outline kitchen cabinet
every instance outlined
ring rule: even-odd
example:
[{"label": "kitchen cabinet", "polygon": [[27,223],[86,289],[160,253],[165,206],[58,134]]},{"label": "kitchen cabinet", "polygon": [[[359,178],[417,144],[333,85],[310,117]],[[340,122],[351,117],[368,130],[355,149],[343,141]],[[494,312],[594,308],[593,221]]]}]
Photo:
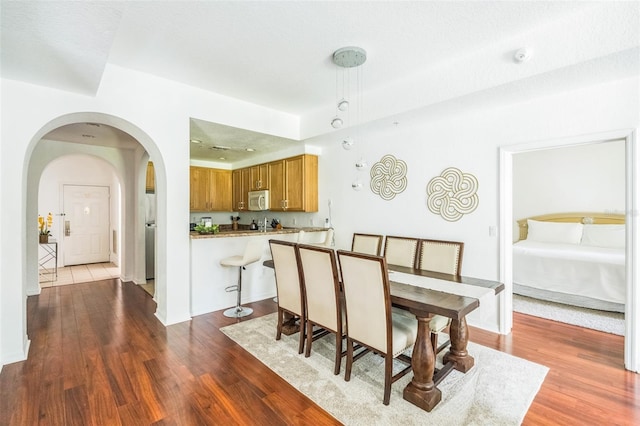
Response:
[{"label": "kitchen cabinet", "polygon": [[233,192],[232,211],[246,211],[248,207],[247,200],[248,202],[248,192],[251,188],[250,172],[250,168],[245,168],[232,171],[232,188]]},{"label": "kitchen cabinet", "polygon": [[216,169],[210,168],[190,166],[190,210],[207,212],[210,211],[232,211],[232,174],[231,170]]},{"label": "kitchen cabinet", "polygon": [[149,161],[147,165],[146,176],[146,183],[145,187],[146,189],[146,193],[155,193],[155,175],[153,162]]},{"label": "kitchen cabinet", "polygon": [[318,211],[318,160],[317,156],[305,154],[268,163],[269,171],[270,210],[275,211],[289,211],[312,212]]},{"label": "kitchen cabinet", "polygon": [[250,167],[250,190],[262,190],[269,189],[269,168],[268,164],[261,164]]}]

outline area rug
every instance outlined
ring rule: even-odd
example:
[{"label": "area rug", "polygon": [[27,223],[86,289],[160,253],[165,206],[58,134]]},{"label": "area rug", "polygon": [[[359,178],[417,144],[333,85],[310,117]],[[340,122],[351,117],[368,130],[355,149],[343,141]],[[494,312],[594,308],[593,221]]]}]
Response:
[{"label": "area rug", "polygon": [[[402,399],[402,391],[413,375],[408,374],[393,384],[389,406],[383,405],[384,362],[382,358],[370,353],[354,363],[350,382],[344,381],[344,358],[340,375],[333,375],[334,335],[328,335],[313,343],[311,356],[307,358],[297,353],[298,335],[287,336],[283,335],[280,341],[275,340],[277,318],[275,313],[225,327],[221,331],[345,425],[389,425],[393,424],[412,425],[519,425],[538,391],[548,371],[547,367],[469,342],[468,351],[475,359],[475,366],[465,374],[454,370],[437,386],[442,392],[442,401],[429,413]],[[442,351],[437,361],[441,366]],[[402,368],[403,364],[398,363],[397,368]]]},{"label": "area rug", "polygon": [[556,303],[514,294],[513,297],[513,307],[514,311],[530,315],[601,331],[622,336],[625,334],[625,322],[623,313],[602,311]]}]

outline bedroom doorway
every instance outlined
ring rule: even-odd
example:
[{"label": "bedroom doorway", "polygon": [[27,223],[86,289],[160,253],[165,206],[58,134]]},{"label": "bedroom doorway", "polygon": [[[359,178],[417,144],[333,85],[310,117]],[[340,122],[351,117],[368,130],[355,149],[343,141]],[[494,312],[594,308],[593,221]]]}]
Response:
[{"label": "bedroom doorway", "polygon": [[518,218],[514,217],[514,156],[525,153],[558,148],[564,148],[620,140],[624,141],[625,153],[625,202],[624,213],[626,217],[626,258],[625,353],[624,365],[626,369],[637,372],[640,370],[640,350],[637,345],[640,340],[640,321],[638,317],[640,310],[640,292],[638,288],[638,257],[640,251],[638,237],[638,209],[640,182],[638,167],[640,155],[635,145],[636,130],[623,130],[563,139],[537,142],[500,148],[500,219],[501,239],[500,243],[501,271],[501,279],[505,284],[506,291],[501,305],[501,330],[510,331],[512,324],[513,300],[513,259],[511,248],[515,236],[514,223]]},{"label": "bedroom doorway", "polygon": [[[598,327],[597,317],[606,312],[624,313],[626,294],[625,269],[625,141],[621,139],[562,147],[556,147],[513,154],[513,218],[519,229],[514,229],[513,276],[514,294],[530,297],[529,302],[540,300],[599,311],[593,320],[580,322],[581,317],[588,318],[588,311],[576,309],[573,324]],[[523,298],[514,298],[514,308],[522,307]],[[618,334],[624,335],[624,324],[619,324]]]}]

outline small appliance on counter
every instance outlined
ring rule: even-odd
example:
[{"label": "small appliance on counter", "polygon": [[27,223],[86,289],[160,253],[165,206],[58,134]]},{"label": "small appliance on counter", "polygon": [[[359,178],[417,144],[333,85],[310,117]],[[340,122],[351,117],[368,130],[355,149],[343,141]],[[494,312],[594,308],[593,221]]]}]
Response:
[{"label": "small appliance on counter", "polygon": [[201,225],[207,227],[211,227],[212,225],[212,218],[210,217],[202,217],[201,220]]},{"label": "small appliance on counter", "polygon": [[189,224],[190,226],[190,232],[195,231],[196,223],[191,223]]},{"label": "small appliance on counter", "polygon": [[252,220],[252,224],[251,222],[249,229],[252,230],[258,230],[258,226],[255,221],[256,220]]}]

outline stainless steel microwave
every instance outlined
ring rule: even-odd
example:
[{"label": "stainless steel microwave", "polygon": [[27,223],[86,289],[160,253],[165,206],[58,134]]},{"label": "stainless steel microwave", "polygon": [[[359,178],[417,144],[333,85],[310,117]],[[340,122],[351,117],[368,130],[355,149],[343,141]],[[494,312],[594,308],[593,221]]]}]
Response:
[{"label": "stainless steel microwave", "polygon": [[248,191],[248,211],[263,211],[269,209],[269,190],[260,190],[256,191]]}]

